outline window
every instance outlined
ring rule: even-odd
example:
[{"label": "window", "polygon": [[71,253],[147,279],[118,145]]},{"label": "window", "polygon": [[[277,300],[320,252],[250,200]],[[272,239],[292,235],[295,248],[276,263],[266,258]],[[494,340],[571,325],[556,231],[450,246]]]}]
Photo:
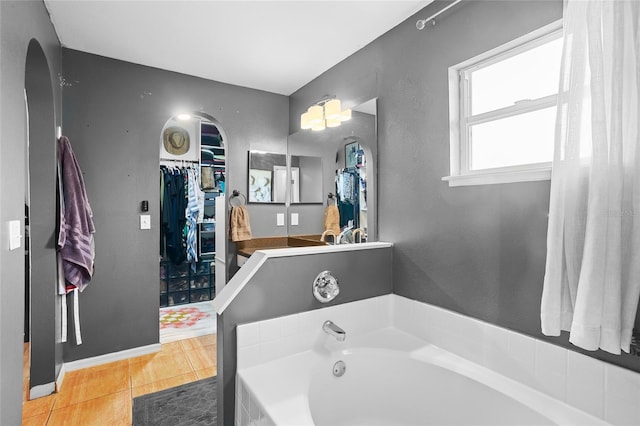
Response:
[{"label": "window", "polygon": [[453,186],[549,179],[554,146],[557,94],[559,85],[562,43],[562,30],[560,21],[457,65],[449,69],[451,155],[451,176],[443,178]]}]

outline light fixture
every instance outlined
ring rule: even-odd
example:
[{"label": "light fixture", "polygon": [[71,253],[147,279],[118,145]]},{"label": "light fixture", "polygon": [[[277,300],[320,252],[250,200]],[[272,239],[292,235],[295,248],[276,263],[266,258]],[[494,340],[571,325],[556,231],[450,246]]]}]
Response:
[{"label": "light fixture", "polygon": [[351,109],[342,110],[340,100],[334,97],[325,97],[308,108],[306,112],[301,115],[301,129],[310,129],[316,131],[324,130],[326,128],[337,127],[344,121],[351,119]]},{"label": "light fixture", "polygon": [[181,113],[177,115],[177,119],[183,121],[191,119],[191,115],[187,113]]}]

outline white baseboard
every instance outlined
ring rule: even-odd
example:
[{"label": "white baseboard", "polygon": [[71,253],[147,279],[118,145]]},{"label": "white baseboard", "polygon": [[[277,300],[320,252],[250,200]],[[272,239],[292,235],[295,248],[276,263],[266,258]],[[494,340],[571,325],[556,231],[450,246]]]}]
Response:
[{"label": "white baseboard", "polygon": [[66,372],[66,367],[64,363],[63,363],[59,372],[58,376],[56,380],[55,385],[56,392],[60,391]]},{"label": "white baseboard", "polygon": [[47,383],[42,385],[37,385],[31,388],[29,394],[29,400],[31,400],[53,394],[56,390],[56,382]]},{"label": "white baseboard", "polygon": [[64,363],[63,368],[68,372],[100,365],[108,363],[127,359],[154,353],[161,351],[161,343],[149,345],[97,356]]}]

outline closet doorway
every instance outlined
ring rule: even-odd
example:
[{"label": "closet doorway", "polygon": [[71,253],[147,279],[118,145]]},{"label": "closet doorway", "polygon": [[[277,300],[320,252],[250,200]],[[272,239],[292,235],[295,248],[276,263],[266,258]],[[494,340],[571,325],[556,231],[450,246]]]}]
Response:
[{"label": "closet doorway", "polygon": [[226,282],[226,177],[226,136],[219,123],[208,114],[198,112],[177,115],[169,119],[162,129],[160,145],[160,279],[159,286],[160,308],[160,339],[162,343],[216,333],[216,315],[212,308],[211,301]]}]

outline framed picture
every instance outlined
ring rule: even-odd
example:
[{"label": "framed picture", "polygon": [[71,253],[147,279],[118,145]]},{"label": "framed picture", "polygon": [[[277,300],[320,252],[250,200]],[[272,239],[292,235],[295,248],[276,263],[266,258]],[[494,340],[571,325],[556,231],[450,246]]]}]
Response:
[{"label": "framed picture", "polygon": [[268,170],[254,169],[249,169],[249,180],[248,184],[249,188],[248,192],[249,202],[260,203],[267,203],[272,201],[272,171]]},{"label": "framed picture", "polygon": [[345,145],[345,168],[356,167],[357,161],[357,152],[359,148],[359,144],[357,142],[353,142]]}]

